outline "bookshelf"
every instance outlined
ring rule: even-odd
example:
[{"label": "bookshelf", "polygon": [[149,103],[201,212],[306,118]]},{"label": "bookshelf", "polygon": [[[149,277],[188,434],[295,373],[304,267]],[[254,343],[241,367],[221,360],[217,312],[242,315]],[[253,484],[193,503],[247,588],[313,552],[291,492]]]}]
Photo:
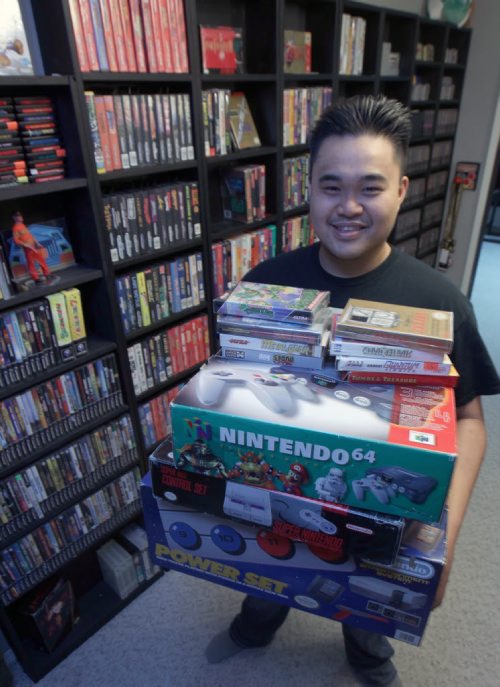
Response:
[{"label": "bookshelf", "polygon": [[[0,76],[0,95],[51,95],[67,151],[65,179],[0,189],[1,230],[9,229],[13,212],[21,208],[30,223],[64,216],[76,259],[76,266],[63,272],[58,285],[40,287],[0,302],[0,314],[70,286],[80,287],[90,347],[84,357],[43,370],[36,378],[20,380],[0,390],[0,402],[109,355],[115,362],[120,395],[115,407],[61,433],[56,439],[0,469],[0,482],[123,418],[129,418],[134,443],[121,461],[113,461],[64,493],[37,521],[25,518],[12,528],[0,527],[3,550],[136,468],[145,471],[147,455],[169,427],[168,403],[178,385],[190,377],[216,345],[210,301],[257,261],[312,240],[307,214],[307,121],[338,96],[381,93],[401,100],[414,110],[414,128],[410,153],[410,191],[390,241],[434,266],[440,238],[453,146],[471,31],[407,13],[344,0],[194,0],[168,0],[165,5],[180,22],[179,7],[184,8],[185,34],[177,27],[175,44],[183,47],[158,56],[147,52],[152,50],[134,34],[135,68],[129,53],[115,49],[107,63],[79,64],[83,40],[71,26],[75,0],[56,0],[47,14],[39,3],[33,3],[34,23],[45,70],[45,76]],[[101,580],[94,551],[127,522],[141,515],[137,498],[61,552],[29,579],[18,600],[3,594],[0,622],[22,665],[33,679],[38,680],[126,604]],[[19,628],[14,617],[25,592],[56,572],[73,580],[81,621],[52,655],[43,654]],[[103,170],[96,165],[100,152],[88,110],[89,93],[119,108],[155,109],[156,145],[138,159],[118,157]],[[261,141],[259,146],[206,153],[207,109],[235,90],[245,95]],[[238,73],[203,73],[199,26],[237,26],[243,37],[243,70]],[[266,202],[249,222],[236,221],[228,216],[221,193],[221,179],[232,167],[264,167],[258,187]],[[285,30],[311,32],[311,71],[287,74],[284,66]],[[214,125],[215,136],[227,136],[221,122]],[[78,582],[77,568],[85,570],[88,583]],[[122,36],[136,29],[122,21]],[[121,4],[137,10],[137,0]],[[177,117],[177,126],[168,127],[168,119]],[[142,134],[132,126],[135,143]],[[145,217],[145,207],[158,213]],[[347,50],[351,52],[350,66],[345,63]],[[155,36],[163,24],[150,28]],[[144,1],[143,9],[158,6]]]}]

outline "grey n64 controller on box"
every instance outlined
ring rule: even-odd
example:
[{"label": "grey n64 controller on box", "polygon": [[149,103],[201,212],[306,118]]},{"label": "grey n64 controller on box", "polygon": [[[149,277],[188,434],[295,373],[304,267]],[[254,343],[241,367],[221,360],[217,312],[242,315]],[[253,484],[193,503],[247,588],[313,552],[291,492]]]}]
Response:
[{"label": "grey n64 controller on box", "polygon": [[275,413],[286,413],[292,410],[294,406],[294,397],[311,402],[317,401],[316,394],[307,386],[307,380],[289,373],[265,373],[243,368],[229,367],[222,369],[202,368],[197,377],[197,395],[200,402],[206,406],[213,406],[218,404],[229,387],[235,385],[247,387],[264,406]]}]

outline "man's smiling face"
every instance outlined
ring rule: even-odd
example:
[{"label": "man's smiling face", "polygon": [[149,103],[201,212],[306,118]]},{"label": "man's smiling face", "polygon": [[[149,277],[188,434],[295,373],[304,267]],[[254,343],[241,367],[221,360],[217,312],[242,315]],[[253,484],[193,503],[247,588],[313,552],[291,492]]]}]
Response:
[{"label": "man's smiling face", "polygon": [[408,177],[402,176],[401,163],[397,156],[395,146],[388,138],[378,135],[364,134],[360,135],[331,136],[325,139],[319,149],[313,166],[310,191],[310,216],[315,232],[321,243],[320,258],[323,268],[331,274],[342,277],[349,277],[362,275],[380,265],[391,252],[387,240],[394,226],[400,206],[405,196],[408,185]]}]

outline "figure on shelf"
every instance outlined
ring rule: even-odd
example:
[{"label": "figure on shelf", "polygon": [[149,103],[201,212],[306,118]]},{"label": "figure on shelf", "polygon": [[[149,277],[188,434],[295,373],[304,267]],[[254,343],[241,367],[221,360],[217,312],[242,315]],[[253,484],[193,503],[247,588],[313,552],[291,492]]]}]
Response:
[{"label": "figure on shelf", "polygon": [[[15,244],[19,246],[23,249],[25,255],[27,268],[31,277],[36,284],[54,284],[59,278],[51,273],[45,259],[43,246],[38,242],[25,224],[23,216],[18,210],[13,216],[14,223],[12,229],[12,238]],[[40,271],[37,268],[38,264]]]}]

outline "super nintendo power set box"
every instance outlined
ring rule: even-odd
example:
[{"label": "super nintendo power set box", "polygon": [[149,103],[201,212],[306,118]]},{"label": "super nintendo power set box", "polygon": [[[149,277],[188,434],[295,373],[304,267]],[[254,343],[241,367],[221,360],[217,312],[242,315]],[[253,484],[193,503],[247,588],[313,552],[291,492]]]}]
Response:
[{"label": "super nintendo power set box", "polygon": [[454,391],[439,387],[419,387],[355,385],[337,380],[335,370],[305,371],[291,374],[284,369],[256,363],[232,363],[214,356],[180,391],[171,406],[175,464],[178,468],[281,491],[293,490],[295,494],[431,523],[440,520],[456,456]]},{"label": "super nintendo power set box", "polygon": [[401,640],[416,645],[420,643],[445,560],[444,522],[434,526],[414,521],[405,532],[405,539],[393,564],[389,566],[370,560],[347,555],[339,559],[331,550],[300,541],[295,541],[254,525],[200,512],[190,507],[181,506],[166,499],[154,496],[149,472],[143,479],[141,492],[150,553],[153,562],[163,567],[190,574],[239,591],[294,607],[298,609]]},{"label": "super nintendo power set box", "polygon": [[[149,460],[153,492],[157,496],[176,504],[221,517],[256,524],[274,534],[329,550],[332,561],[340,561],[352,556],[356,558],[366,557],[388,565],[394,561],[400,545],[405,521],[395,516],[307,498],[290,492],[263,488],[206,474],[197,473],[177,468],[174,464],[171,436],[166,438],[152,453]],[[255,465],[255,475],[259,468]]]}]

